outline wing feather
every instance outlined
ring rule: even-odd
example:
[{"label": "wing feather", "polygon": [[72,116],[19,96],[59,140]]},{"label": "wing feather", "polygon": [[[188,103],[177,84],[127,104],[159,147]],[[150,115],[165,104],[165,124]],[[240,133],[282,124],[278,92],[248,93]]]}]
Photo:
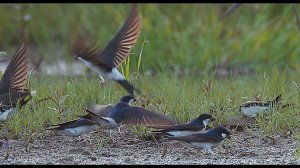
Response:
[{"label": "wing feather", "polygon": [[28,55],[25,44],[23,43],[17,50],[11,60],[7,68],[4,73],[2,78],[0,82],[0,94],[8,93],[9,91],[12,92],[16,92],[25,90],[27,88],[26,83],[27,85],[28,73],[27,69],[28,67]]},{"label": "wing feather", "polygon": [[122,63],[129,55],[131,48],[133,47],[137,40],[140,33],[141,23],[141,19],[138,12],[137,7],[136,5],[133,5],[130,14],[125,22],[121,28],[115,36],[109,42],[104,49],[100,51],[98,48],[95,49],[89,52],[86,53],[88,54],[83,54],[86,58],[94,62],[96,62],[96,64],[103,64],[109,67],[115,67]]}]

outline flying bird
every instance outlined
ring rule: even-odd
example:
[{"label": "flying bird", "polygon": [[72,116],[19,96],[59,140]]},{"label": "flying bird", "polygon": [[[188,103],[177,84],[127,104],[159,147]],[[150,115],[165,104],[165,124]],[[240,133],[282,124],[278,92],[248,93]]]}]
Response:
[{"label": "flying bird", "polygon": [[129,55],[132,48],[135,44],[139,36],[141,27],[141,19],[138,12],[136,5],[133,5],[130,13],[127,19],[121,28],[118,32],[108,43],[104,49],[100,50],[98,48],[94,49],[87,49],[85,46],[84,49],[76,55],[76,58],[80,60],[86,64],[90,68],[99,74],[100,78],[104,77],[117,82],[132,95],[134,94],[134,89],[138,94],[140,91],[127,81],[123,75],[118,71],[116,67],[122,63]]},{"label": "flying bird", "polygon": [[31,93],[28,89],[27,87],[28,73],[28,65],[29,63],[27,50],[24,43],[17,49],[17,50],[11,59],[1,79],[0,84],[0,121],[6,121],[14,110],[15,110],[18,104],[20,108],[24,105],[32,98]]}]

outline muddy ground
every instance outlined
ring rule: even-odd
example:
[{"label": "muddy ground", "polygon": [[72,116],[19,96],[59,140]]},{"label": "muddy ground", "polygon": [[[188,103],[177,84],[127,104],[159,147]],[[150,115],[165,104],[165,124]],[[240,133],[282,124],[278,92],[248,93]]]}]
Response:
[{"label": "muddy ground", "polygon": [[184,145],[175,141],[169,141],[166,155],[162,157],[163,147],[167,142],[163,139],[156,141],[145,141],[134,135],[126,128],[121,128],[121,135],[116,131],[112,131],[112,136],[111,141],[107,130],[98,129],[85,136],[80,140],[57,133],[51,132],[45,137],[28,144],[23,141],[18,141],[10,140],[9,154],[6,159],[6,149],[2,147],[0,151],[1,163],[4,164],[300,164],[300,159],[294,159],[294,155],[295,151],[298,147],[298,141],[290,136],[286,137],[275,134],[274,139],[264,136],[256,130],[252,129],[248,129],[241,132],[232,131],[233,134],[231,139],[227,139],[222,145],[213,150],[214,154],[210,154],[206,152],[184,146]]}]

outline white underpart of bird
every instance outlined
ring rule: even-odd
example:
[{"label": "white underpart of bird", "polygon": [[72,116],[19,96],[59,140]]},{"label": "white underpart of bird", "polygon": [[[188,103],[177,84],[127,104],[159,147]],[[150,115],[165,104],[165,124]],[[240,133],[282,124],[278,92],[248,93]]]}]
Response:
[{"label": "white underpart of bird", "polygon": [[87,61],[80,57],[77,57],[78,59],[84,63],[91,69],[99,74],[99,75],[104,76],[106,77],[105,73],[103,73],[101,69],[91,63],[92,62]]},{"label": "white underpart of bird", "polygon": [[207,126],[209,121],[211,120],[209,119],[207,119],[203,121],[203,123],[205,127],[204,126],[203,130],[197,131],[172,131],[166,132],[172,136],[177,137],[191,135],[191,134],[204,133],[205,131],[206,126]]},{"label": "white underpart of bird", "polygon": [[265,106],[252,106],[248,107],[241,107],[241,111],[244,112],[242,113],[249,117],[254,117],[260,112],[264,112],[270,108],[271,107]]},{"label": "white underpart of bird", "polygon": [[102,129],[103,128],[107,128],[111,129],[115,128],[119,126],[113,118],[107,117],[100,117],[103,119],[106,121],[107,121],[107,123],[103,122],[101,124]]},{"label": "white underpart of bird", "polygon": [[11,108],[3,112],[0,112],[0,121],[2,121],[2,122],[7,120],[10,115],[11,115],[14,110],[14,108]]},{"label": "white underpart of bird", "polygon": [[209,151],[211,151],[211,149],[212,149],[218,146],[218,144],[219,146],[221,142],[217,143],[200,142],[191,142],[189,143],[185,143],[187,146],[198,149],[205,149]]},{"label": "white underpart of bird", "polygon": [[71,136],[79,136],[83,134],[88,133],[92,131],[98,127],[97,125],[93,125],[89,126],[81,126],[73,128],[68,128],[64,130],[62,130],[66,135]]},{"label": "white underpart of bird", "polygon": [[203,130],[199,131],[172,131],[166,132],[170,135],[176,137],[187,136],[188,135],[200,133],[203,133]]},{"label": "white underpart of bird", "polygon": [[105,73],[99,68],[91,63],[92,62],[87,61],[80,57],[78,57],[78,59],[85,63],[88,67],[98,73],[100,76],[105,77],[109,79],[116,80],[125,80],[125,77],[114,67],[111,72],[107,73],[107,74]]},{"label": "white underpart of bird", "polygon": [[125,80],[125,78],[116,68],[112,68],[112,70],[110,73],[109,72],[107,76],[109,79],[118,80]]}]

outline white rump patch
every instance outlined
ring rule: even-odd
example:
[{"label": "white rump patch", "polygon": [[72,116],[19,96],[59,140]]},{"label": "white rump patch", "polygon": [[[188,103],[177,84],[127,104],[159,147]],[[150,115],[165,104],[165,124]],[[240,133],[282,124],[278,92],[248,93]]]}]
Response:
[{"label": "white rump patch", "polygon": [[193,142],[186,144],[187,146],[198,149],[205,149],[210,150],[220,145],[222,141],[218,143],[213,144],[215,143],[198,142]]},{"label": "white rump patch", "polygon": [[107,128],[105,129],[109,128],[107,129],[113,129],[119,126],[115,121],[113,118],[107,117],[100,117],[107,121],[109,122],[103,122],[103,120],[100,120],[100,124],[99,122],[101,128]]},{"label": "white rump patch", "polygon": [[94,65],[94,64],[89,61],[87,61],[80,57],[78,57],[79,60],[85,63],[88,67],[102,76],[105,76],[105,72],[104,74],[103,71],[98,67]]},{"label": "white rump patch", "polygon": [[11,115],[14,110],[14,108],[11,108],[3,112],[0,112],[0,121],[6,121],[10,115]]},{"label": "white rump patch", "polygon": [[241,112],[247,116],[250,117],[254,117],[260,112],[266,112],[266,110],[267,110],[271,107],[262,106],[264,107],[258,106],[252,106],[248,107],[241,107]]},{"label": "white rump patch", "polygon": [[107,77],[110,79],[117,80],[125,80],[125,78],[116,68],[112,68],[112,72],[108,73]]},{"label": "white rump patch", "polygon": [[68,128],[62,131],[66,134],[66,135],[74,137],[79,136],[83,134],[84,134],[88,133],[92,131],[98,127],[97,125],[92,125],[90,126],[81,126],[74,128]]}]

